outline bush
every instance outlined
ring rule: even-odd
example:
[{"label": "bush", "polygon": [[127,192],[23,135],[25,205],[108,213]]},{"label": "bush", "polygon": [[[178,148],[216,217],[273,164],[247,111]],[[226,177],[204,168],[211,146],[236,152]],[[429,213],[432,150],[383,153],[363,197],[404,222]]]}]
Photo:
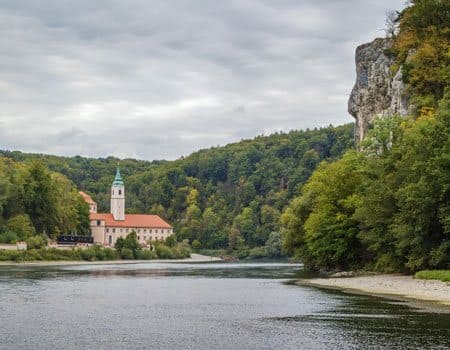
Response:
[{"label": "bush", "polygon": [[192,249],[196,252],[198,252],[200,250],[201,246],[201,244],[199,240],[194,240],[192,243]]},{"label": "bush", "polygon": [[109,248],[103,248],[103,249],[105,256],[105,260],[114,260],[118,259],[118,252],[116,250]]},{"label": "bush", "polygon": [[249,258],[254,258],[252,259],[259,258],[263,258],[267,256],[267,251],[266,247],[254,247],[256,248],[252,248],[249,253]]},{"label": "bush", "polygon": [[150,260],[158,258],[156,253],[152,251],[147,249],[144,249],[140,251],[138,255],[138,259],[146,260]]},{"label": "bush", "polygon": [[165,243],[168,247],[174,247],[177,243],[175,236],[176,235],[171,235],[166,238]]},{"label": "bush", "polygon": [[121,259],[131,260],[134,259],[133,251],[129,248],[122,248],[120,251],[120,255]]},{"label": "bush", "polygon": [[[115,247],[119,253],[120,256],[122,256],[122,250],[126,248],[127,249],[131,250],[133,256],[131,259],[135,258],[134,259],[138,258],[139,253],[142,248],[137,239],[137,234],[133,231],[126,236],[126,238],[119,237],[116,242]],[[124,254],[128,257],[128,252]]]},{"label": "bush", "polygon": [[80,256],[82,260],[92,261],[96,260],[96,252],[95,250],[90,248],[85,248],[87,249],[80,249]]},{"label": "bush", "polygon": [[25,251],[9,250],[0,250],[0,261],[24,261],[25,259]]},{"label": "bush", "polygon": [[171,259],[173,258],[173,254],[171,249],[165,245],[161,244],[157,244],[155,247],[155,251],[159,259]]},{"label": "bush", "polygon": [[26,241],[28,250],[35,249],[40,249],[46,247],[47,243],[47,241],[45,237],[41,236],[31,236],[33,237],[29,237]]},{"label": "bush", "polygon": [[176,246],[171,249],[172,251],[172,257],[176,259],[180,259],[187,258],[191,256],[191,248],[187,242],[188,241],[185,241],[178,243]]},{"label": "bush", "polygon": [[29,237],[36,235],[35,229],[28,215],[24,214],[20,214],[13,217],[8,220],[5,226],[7,231],[13,232],[17,235],[19,240],[25,240]]},{"label": "bush", "polygon": [[279,257],[283,256],[282,249],[282,237],[281,233],[277,232],[271,232],[267,241],[266,242],[267,251],[267,255],[271,257]]},{"label": "bush", "polygon": [[14,232],[7,230],[1,234],[0,235],[0,243],[12,244],[16,243],[19,239],[18,235]]}]

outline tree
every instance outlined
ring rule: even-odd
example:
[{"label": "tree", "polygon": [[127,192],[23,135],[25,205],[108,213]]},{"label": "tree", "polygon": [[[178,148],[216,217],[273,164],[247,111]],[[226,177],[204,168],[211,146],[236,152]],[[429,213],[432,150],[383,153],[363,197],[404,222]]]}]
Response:
[{"label": "tree", "polygon": [[[123,259],[133,259],[131,258],[137,259],[142,248],[137,239],[137,234],[132,230],[125,238],[119,237],[116,242],[115,247],[119,254]],[[131,251],[131,256],[130,254]]]},{"label": "tree", "polygon": [[266,243],[267,252],[268,256],[273,257],[279,257],[283,256],[282,247],[282,236],[280,233],[276,232],[271,232],[268,239]]},{"label": "tree", "polygon": [[6,231],[14,232],[17,236],[19,240],[25,240],[30,237],[35,235],[36,233],[35,229],[28,215],[24,214],[19,214],[9,219],[5,226]]}]

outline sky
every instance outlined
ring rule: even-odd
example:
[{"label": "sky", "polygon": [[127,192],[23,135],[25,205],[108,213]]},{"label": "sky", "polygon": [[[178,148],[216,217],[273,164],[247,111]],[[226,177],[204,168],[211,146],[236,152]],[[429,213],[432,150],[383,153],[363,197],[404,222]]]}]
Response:
[{"label": "sky", "polygon": [[112,156],[145,159],[175,159],[198,150],[276,132],[344,124],[354,121],[347,111],[347,100],[355,80],[354,53],[356,46],[382,36],[386,12],[404,7],[405,0],[228,0],[98,0],[94,1],[36,0],[2,0],[0,4],[0,149],[71,156],[107,157]]}]

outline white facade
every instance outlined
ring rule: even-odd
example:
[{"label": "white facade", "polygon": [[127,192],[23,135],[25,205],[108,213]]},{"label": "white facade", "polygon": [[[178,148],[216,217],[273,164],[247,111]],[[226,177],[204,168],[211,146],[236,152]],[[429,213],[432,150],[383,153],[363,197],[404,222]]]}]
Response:
[{"label": "white facade", "polygon": [[[173,230],[172,226],[156,215],[138,214],[125,214],[125,187],[121,177],[119,169],[117,169],[116,177],[111,187],[111,203],[110,214],[104,213],[99,213],[91,211],[90,218],[91,233],[95,243],[98,243],[107,246],[114,246],[119,237],[125,237],[133,231],[136,233],[138,241],[143,245],[156,241],[162,241],[172,234]],[[86,201],[92,202],[96,204],[89,196],[85,196]]]},{"label": "white facade", "polygon": [[123,182],[121,178],[119,169],[117,169],[116,177],[112,185],[111,190],[111,202],[110,209],[113,216],[114,220],[121,221],[125,220],[125,187]]}]

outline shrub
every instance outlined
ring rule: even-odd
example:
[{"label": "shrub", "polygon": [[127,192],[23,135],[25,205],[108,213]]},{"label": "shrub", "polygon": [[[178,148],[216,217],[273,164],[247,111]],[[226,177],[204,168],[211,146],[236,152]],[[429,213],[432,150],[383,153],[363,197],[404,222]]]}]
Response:
[{"label": "shrub", "polygon": [[271,232],[267,241],[266,242],[267,251],[267,255],[271,257],[279,257],[283,256],[282,249],[282,235],[278,232]]},{"label": "shrub", "polygon": [[124,259],[129,260],[134,259],[133,251],[129,248],[125,248],[127,247],[120,249],[120,255],[121,259]]},{"label": "shrub", "polygon": [[201,246],[201,244],[199,240],[194,240],[192,243],[192,249],[196,252],[198,252],[200,250]]},{"label": "shrub", "polygon": [[176,241],[175,235],[171,235],[166,238],[165,243],[167,246],[172,248],[173,247],[177,244],[177,239]]},{"label": "shrub", "polygon": [[29,237],[26,241],[28,250],[34,249],[38,249],[46,247],[47,243],[47,241],[45,237],[41,236],[31,236],[33,237]]},{"label": "shrub", "polygon": [[103,248],[103,250],[105,254],[105,260],[114,260],[118,259],[118,252],[116,250],[109,248]]},{"label": "shrub", "polygon": [[138,259],[146,260],[150,260],[158,258],[156,253],[152,251],[147,249],[144,249],[140,251],[138,255]]},{"label": "shrub", "polygon": [[19,239],[18,235],[15,232],[7,230],[0,234],[0,243],[12,244],[16,243]]},{"label": "shrub", "polygon": [[250,250],[248,258],[263,258],[267,256],[267,251],[266,247],[255,247]]},{"label": "shrub", "polygon": [[0,250],[0,261],[24,261],[25,259],[25,251],[9,250]]},{"label": "shrub", "polygon": [[[135,259],[139,256],[139,252],[142,248],[137,239],[137,234],[133,231],[128,234],[126,238],[121,238],[123,237],[118,238],[116,242],[115,247],[118,251],[120,256],[122,256],[122,250],[126,248],[130,250],[134,256],[130,259],[136,258]],[[126,256],[128,253],[127,251]]]},{"label": "shrub", "polygon": [[8,220],[5,226],[7,231],[13,232],[17,235],[19,240],[25,240],[29,237],[35,236],[35,229],[28,215],[24,214],[20,214],[13,217]]},{"label": "shrub", "polygon": [[159,259],[171,259],[173,258],[173,254],[171,249],[165,245],[161,244],[157,244],[155,247],[155,251]]}]

